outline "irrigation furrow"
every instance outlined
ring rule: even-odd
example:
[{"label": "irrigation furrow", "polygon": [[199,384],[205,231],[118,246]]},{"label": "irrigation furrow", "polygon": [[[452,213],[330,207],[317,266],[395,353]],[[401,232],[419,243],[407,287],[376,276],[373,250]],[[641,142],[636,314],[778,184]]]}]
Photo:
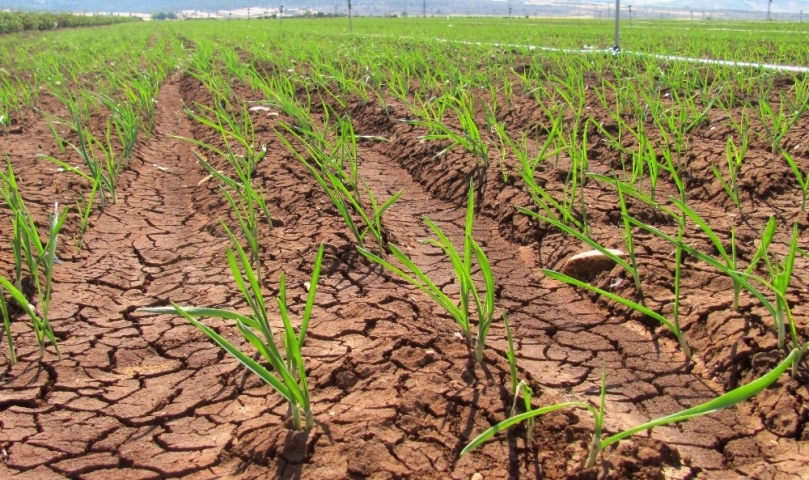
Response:
[{"label": "irrigation furrow", "polygon": [[[214,399],[231,399],[235,388],[224,384],[219,376],[231,366],[186,322],[131,315],[135,308],[165,301],[218,303],[224,299],[222,291],[211,287],[227,281],[224,266],[217,258],[223,243],[200,228],[207,222],[194,214],[189,195],[200,179],[187,145],[166,135],[189,135],[176,81],[169,81],[162,89],[157,109],[155,133],[137,152],[137,160],[122,178],[118,202],[96,217],[84,238],[87,248],[74,261],[64,260],[56,274],[52,313],[64,360],[53,363],[43,374],[29,375],[38,370],[36,356],[30,355],[9,371],[2,395],[10,399],[0,417],[5,427],[0,440],[9,455],[0,472],[5,479],[17,472],[34,472],[41,478],[60,475],[98,479],[111,469],[124,478],[182,475],[201,471],[216,464],[220,450],[229,440],[234,424],[211,422],[201,418],[193,426],[186,418],[194,409]],[[10,424],[25,417],[36,419],[36,429],[7,429]],[[39,385],[34,396],[14,401],[15,392],[30,392],[31,385]]]}]

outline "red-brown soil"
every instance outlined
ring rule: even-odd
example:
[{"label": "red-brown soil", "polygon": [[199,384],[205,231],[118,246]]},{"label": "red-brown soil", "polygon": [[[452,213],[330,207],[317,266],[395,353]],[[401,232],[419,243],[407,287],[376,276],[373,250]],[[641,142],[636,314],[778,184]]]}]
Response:
[{"label": "red-brown soil", "polygon": [[[233,222],[215,182],[199,182],[206,175],[192,154],[193,147],[169,134],[216,142],[216,134],[186,119],[182,102],[211,102],[203,86],[190,77],[174,77],[161,88],[154,134],[139,146],[136,159],[122,177],[118,203],[95,215],[78,254],[66,235],[61,244],[51,312],[63,359],[57,362],[51,348],[41,362],[24,317],[13,323],[21,361],[5,369],[0,386],[0,477],[5,478],[225,478],[470,478],[478,472],[484,478],[807,478],[809,391],[803,366],[798,381],[785,376],[769,390],[738,407],[636,437],[604,452],[597,468],[581,471],[593,425],[586,411],[561,411],[539,419],[531,446],[517,427],[465,457],[457,455],[470,439],[507,415],[512,402],[503,325],[494,325],[483,366],[474,364],[452,321],[424,295],[358,256],[343,221],[310,174],[274,136],[278,118],[254,113],[258,139],[270,152],[259,168],[274,226],[262,225],[262,251],[267,299],[277,294],[281,271],[287,272],[291,309],[300,313],[318,244],[326,243],[326,257],[305,352],[317,426],[306,432],[292,432],[286,426],[287,406],[278,396],[182,318],[135,313],[138,307],[175,303],[243,309],[224,257],[229,241],[218,221]],[[536,393],[535,406],[570,400],[596,401],[603,365],[608,379],[606,430],[611,433],[700,403],[768,371],[780,359],[765,310],[745,295],[740,313],[732,312],[730,282],[692,259],[683,280],[683,326],[696,358],[689,364],[670,335],[620,307],[544,278],[538,268],[557,268],[582,246],[515,213],[514,205],[531,205],[518,180],[503,181],[495,162],[488,170],[475,170],[472,158],[457,151],[435,158],[440,146],[420,142],[418,130],[396,120],[407,113],[393,102],[390,117],[376,104],[356,101],[348,109],[358,135],[384,135],[391,143],[360,143],[361,172],[377,197],[385,199],[401,188],[406,192],[384,217],[389,234],[436,283],[453,291],[451,267],[438,250],[419,242],[431,236],[420,218],[429,217],[459,244],[463,235],[465,195],[470,176],[487,179],[474,234],[492,260],[500,310],[508,311],[518,349],[518,366]],[[747,224],[740,223],[740,237],[749,244],[768,215],[800,223],[802,248],[806,248],[807,217],[797,209],[799,193],[783,166],[776,167],[763,145],[753,145],[743,175]],[[43,121],[33,116],[19,133],[0,134],[0,152],[7,153],[22,180],[26,199],[43,217],[55,199],[70,205],[73,188],[36,154],[54,154],[53,140]],[[689,152],[689,197],[717,230],[728,236],[732,209],[707,166],[723,162],[725,141],[706,125],[694,133]],[[640,262],[648,306],[670,313],[673,248],[639,232]],[[595,237],[607,247],[621,246],[620,216],[613,191],[592,181],[585,190]],[[789,298],[805,339],[806,329],[807,262],[799,259]],[[617,292],[632,297],[631,280],[618,267],[592,280],[603,287],[621,280]],[[591,168],[606,172],[617,158],[605,148],[593,147]],[[534,123],[527,99],[507,112],[515,125]],[[806,119],[793,140],[802,166],[808,167]],[[554,195],[561,192],[563,164],[542,173]],[[249,350],[230,323],[205,320],[222,334]],[[658,213],[637,205],[631,213],[662,228]],[[0,272],[12,271],[4,226]],[[689,234],[707,250],[709,244],[692,230]],[[241,89],[242,99],[257,100],[257,94]],[[0,225],[9,225],[7,211],[0,212]],[[674,193],[660,186],[660,197]]]}]

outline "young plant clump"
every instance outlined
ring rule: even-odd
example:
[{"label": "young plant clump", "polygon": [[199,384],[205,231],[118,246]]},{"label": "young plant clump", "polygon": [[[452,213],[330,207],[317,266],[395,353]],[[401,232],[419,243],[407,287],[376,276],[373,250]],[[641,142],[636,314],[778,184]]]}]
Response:
[{"label": "young plant clump", "polygon": [[[283,325],[280,341],[283,351],[276,344],[276,336],[270,323],[270,318],[259,281],[249,258],[232,233],[228,230],[235,249],[228,249],[227,256],[232,275],[245,301],[253,312],[250,316],[223,309],[202,307],[185,307],[175,304],[171,306],[139,309],[144,313],[173,314],[182,316],[280,394],[289,404],[291,415],[291,429],[312,428],[314,423],[302,350],[312,312],[322,262],[324,247],[320,246],[315,261],[307,300],[300,324],[296,329],[290,318],[286,295],[286,277],[282,272],[277,303]],[[257,361],[212,328],[199,321],[198,317],[212,317],[235,321],[240,334],[255,348],[266,364]]]}]

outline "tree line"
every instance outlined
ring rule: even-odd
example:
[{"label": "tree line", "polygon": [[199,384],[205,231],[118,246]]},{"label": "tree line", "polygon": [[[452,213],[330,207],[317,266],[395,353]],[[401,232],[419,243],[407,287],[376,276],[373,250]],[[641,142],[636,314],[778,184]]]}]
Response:
[{"label": "tree line", "polygon": [[60,28],[70,28],[106,25],[134,21],[140,21],[139,17],[95,15],[76,15],[65,13],[10,11],[0,11],[0,34],[4,34],[32,30],[50,30]]}]

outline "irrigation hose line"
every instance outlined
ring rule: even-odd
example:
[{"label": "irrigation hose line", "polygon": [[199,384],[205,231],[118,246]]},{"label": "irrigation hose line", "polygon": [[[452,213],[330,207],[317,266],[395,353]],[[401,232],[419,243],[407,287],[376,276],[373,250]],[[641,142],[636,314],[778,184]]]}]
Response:
[{"label": "irrigation hose line", "polygon": [[[809,73],[809,67],[788,65],[722,60],[655,54],[622,50],[617,45],[606,49],[570,49],[519,44],[474,42],[437,38],[436,41],[443,42],[451,42],[469,45],[488,45],[496,47],[518,48],[566,53],[597,54],[611,54],[615,56],[623,54],[667,60],[714,65],[749,68],[755,68],[767,70],[803,73]],[[364,35],[375,37],[385,37],[385,35]],[[412,37],[398,37],[413,39]]]},{"label": "irrigation hose line", "polygon": [[[809,73],[809,67],[787,65],[747,62],[711,59],[655,54],[622,50],[619,47],[615,46],[605,50],[599,49],[567,49],[548,47],[539,47],[531,45],[507,44],[491,43],[490,45],[498,47],[525,48],[529,50],[536,50],[551,51],[567,53],[583,53],[587,54],[596,53],[608,53],[617,56],[619,53],[644,57],[693,63],[718,65],[736,67],[755,68],[767,70],[784,71],[803,73]],[[476,42],[455,41],[460,43],[482,45],[484,43]]]}]

